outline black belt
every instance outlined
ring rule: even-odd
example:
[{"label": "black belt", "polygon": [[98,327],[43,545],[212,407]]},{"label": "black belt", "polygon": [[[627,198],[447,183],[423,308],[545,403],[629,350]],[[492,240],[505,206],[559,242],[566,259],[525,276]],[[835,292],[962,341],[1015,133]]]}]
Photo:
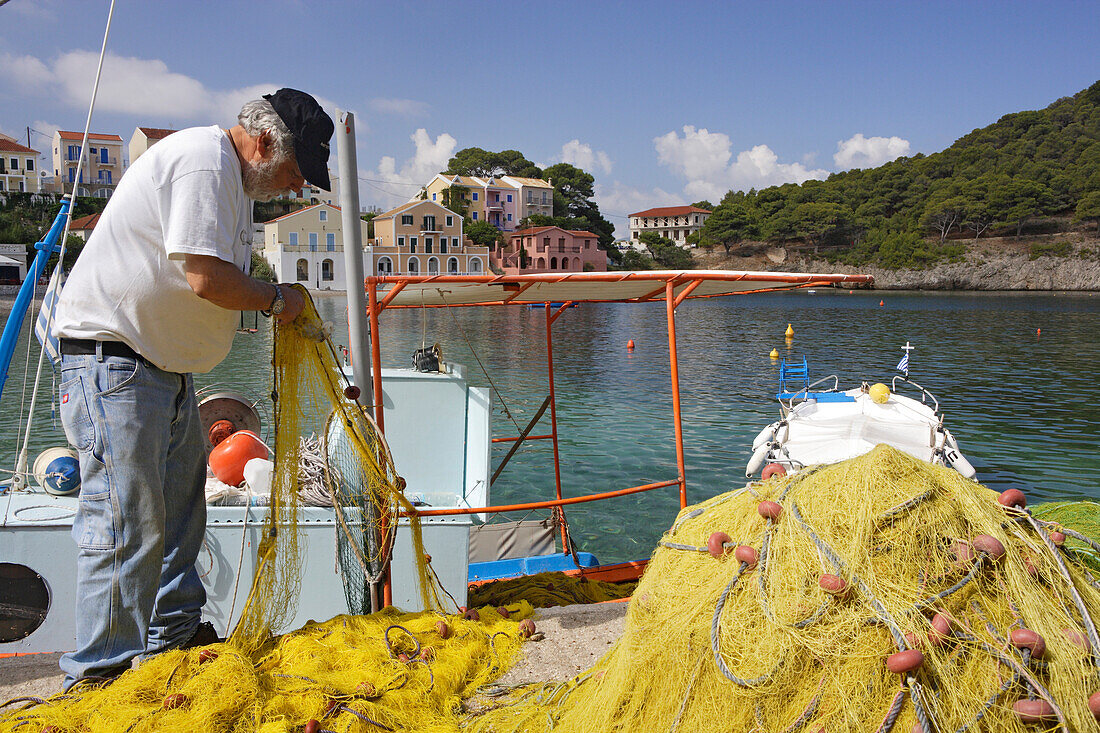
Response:
[{"label": "black belt", "polygon": [[141,355],[124,343],[116,341],[107,341],[99,342],[89,339],[73,339],[61,338],[60,343],[60,353],[66,355],[93,355],[97,353],[97,346],[101,346],[101,351],[104,356],[109,356],[142,359]]}]

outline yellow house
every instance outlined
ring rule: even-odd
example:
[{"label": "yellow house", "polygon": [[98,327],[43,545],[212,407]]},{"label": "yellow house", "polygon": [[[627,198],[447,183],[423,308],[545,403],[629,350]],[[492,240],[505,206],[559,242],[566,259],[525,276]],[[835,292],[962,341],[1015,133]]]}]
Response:
[{"label": "yellow house", "polygon": [[415,200],[379,215],[372,220],[375,237],[365,253],[365,272],[369,274],[483,274],[488,268],[488,248],[465,243],[463,236],[463,219],[452,211],[431,200]]},{"label": "yellow house", "polygon": [[77,172],[83,132],[59,131],[54,133],[52,155],[55,180],[61,190],[70,191],[76,183],[77,195],[109,199],[123,173],[123,139],[117,134],[90,133],[88,137],[88,154],[82,171]]},{"label": "yellow house", "polygon": [[40,191],[39,174],[36,168],[38,151],[19,144],[14,139],[4,135],[0,135],[0,192],[29,192],[36,193]]},{"label": "yellow house", "polygon": [[437,174],[425,188],[426,200],[442,205],[444,204],[444,191],[453,186],[462,191],[465,205],[465,215],[473,221],[486,221],[485,183],[477,177]]}]

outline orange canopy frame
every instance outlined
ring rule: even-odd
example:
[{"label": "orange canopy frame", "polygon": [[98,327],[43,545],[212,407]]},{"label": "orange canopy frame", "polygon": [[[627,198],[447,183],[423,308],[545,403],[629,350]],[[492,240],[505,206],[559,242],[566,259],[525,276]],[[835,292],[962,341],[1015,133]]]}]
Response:
[{"label": "orange canopy frame", "polygon": [[[544,304],[547,365],[551,427],[550,434],[493,440],[550,439],[553,445],[556,500],[473,508],[418,510],[417,516],[505,512],[553,507],[559,513],[565,505],[616,497],[670,486],[678,486],[681,508],[688,506],[684,459],[675,321],[675,310],[684,300],[814,287],[868,287],[874,282],[870,275],[705,270],[689,271],[642,271],[547,273],[514,275],[468,275],[448,274],[367,276],[366,280],[372,365],[380,365],[379,314],[389,308],[432,308]],[[657,302],[664,300],[666,307],[677,477],[634,487],[564,499],[561,486],[553,359],[552,325],[567,307],[581,302]],[[372,371],[373,404],[378,427],[384,433],[381,370],[375,367]],[[387,570],[383,601],[389,606],[392,598]],[[561,528],[563,548],[569,548],[564,521]],[[556,309],[549,305],[561,303]]]}]

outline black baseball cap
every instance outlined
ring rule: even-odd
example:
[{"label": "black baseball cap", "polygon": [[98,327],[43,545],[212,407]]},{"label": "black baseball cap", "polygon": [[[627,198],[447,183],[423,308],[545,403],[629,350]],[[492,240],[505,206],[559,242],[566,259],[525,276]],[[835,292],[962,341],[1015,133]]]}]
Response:
[{"label": "black baseball cap", "polygon": [[331,190],[327,162],[330,154],[329,141],[334,131],[334,122],[312,96],[299,90],[284,88],[272,94],[263,96],[272,106],[292,134],[295,153],[299,169],[306,181],[326,191]]}]

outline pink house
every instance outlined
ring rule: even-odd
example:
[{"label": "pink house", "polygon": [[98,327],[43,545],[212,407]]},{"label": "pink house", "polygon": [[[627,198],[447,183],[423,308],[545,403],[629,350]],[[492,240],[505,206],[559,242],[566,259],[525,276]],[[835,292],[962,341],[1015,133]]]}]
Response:
[{"label": "pink house", "polygon": [[598,235],[591,232],[567,230],[554,226],[544,226],[525,229],[512,233],[506,246],[489,254],[492,265],[506,274],[560,272],[607,271],[606,253],[597,247]]}]

